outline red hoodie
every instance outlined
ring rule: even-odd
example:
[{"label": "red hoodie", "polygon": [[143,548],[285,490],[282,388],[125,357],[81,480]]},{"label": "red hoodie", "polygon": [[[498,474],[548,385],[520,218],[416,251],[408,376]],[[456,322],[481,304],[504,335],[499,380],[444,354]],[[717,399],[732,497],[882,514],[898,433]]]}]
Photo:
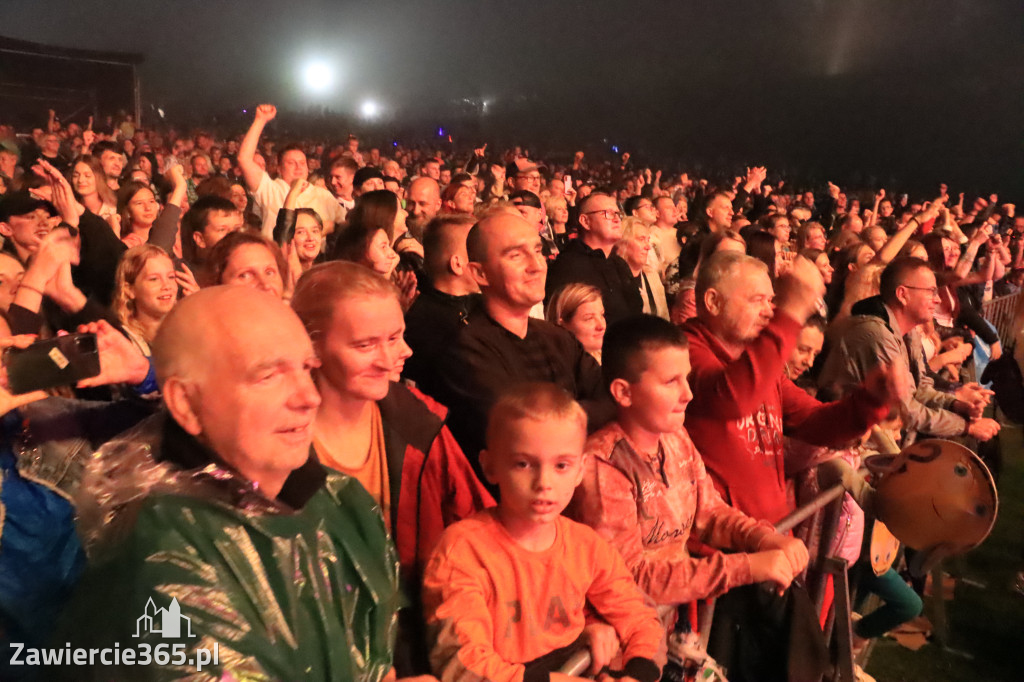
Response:
[{"label": "red hoodie", "polygon": [[784,374],[784,365],[794,348],[802,325],[780,311],[755,340],[748,344],[743,354],[734,360],[707,326],[698,319],[691,319],[682,327],[690,342],[691,378],[694,399],[687,410],[687,429],[723,499],[732,506],[755,518],[775,524],[792,510],[785,488],[783,433],[814,445],[837,446],[863,434],[865,430],[885,417],[888,411],[863,389],[852,391],[845,399],[831,403],[820,403],[793,384]]}]

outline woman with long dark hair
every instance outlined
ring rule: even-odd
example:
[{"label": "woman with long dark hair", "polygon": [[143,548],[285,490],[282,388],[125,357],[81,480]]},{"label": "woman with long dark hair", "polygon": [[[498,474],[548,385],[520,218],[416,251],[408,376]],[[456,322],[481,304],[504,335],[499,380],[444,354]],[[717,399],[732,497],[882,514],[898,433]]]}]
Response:
[{"label": "woman with long dark hair", "polygon": [[118,193],[118,212],[120,223],[120,238],[129,247],[144,243],[152,243],[162,248],[169,253],[173,251],[186,193],[186,182],[180,166],[174,166],[171,171],[174,187],[167,200],[166,205],[162,207],[151,186],[139,181],[129,181],[123,184]]}]

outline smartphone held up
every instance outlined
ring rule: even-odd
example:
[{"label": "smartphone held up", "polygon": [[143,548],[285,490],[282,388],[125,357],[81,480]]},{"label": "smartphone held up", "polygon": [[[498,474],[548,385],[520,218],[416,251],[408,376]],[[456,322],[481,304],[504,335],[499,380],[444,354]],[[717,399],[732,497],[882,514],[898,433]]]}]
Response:
[{"label": "smartphone held up", "polygon": [[96,376],[101,372],[96,334],[90,333],[77,333],[40,341],[23,348],[10,347],[3,351],[2,361],[7,374],[10,393],[15,395],[67,385],[73,385],[84,379]]}]

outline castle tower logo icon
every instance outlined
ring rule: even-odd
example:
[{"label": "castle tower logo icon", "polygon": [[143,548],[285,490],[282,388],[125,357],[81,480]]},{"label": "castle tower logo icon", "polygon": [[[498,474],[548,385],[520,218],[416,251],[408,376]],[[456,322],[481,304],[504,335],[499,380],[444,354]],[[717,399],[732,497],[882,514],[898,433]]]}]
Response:
[{"label": "castle tower logo icon", "polygon": [[[157,608],[152,598],[148,599],[143,615],[137,619],[136,631],[133,636],[137,638],[149,633],[159,635],[163,638],[174,639],[184,636],[191,637],[195,636],[192,632],[190,618],[181,615],[180,606],[175,597],[168,608]],[[183,620],[185,625],[184,632],[182,626]]]}]

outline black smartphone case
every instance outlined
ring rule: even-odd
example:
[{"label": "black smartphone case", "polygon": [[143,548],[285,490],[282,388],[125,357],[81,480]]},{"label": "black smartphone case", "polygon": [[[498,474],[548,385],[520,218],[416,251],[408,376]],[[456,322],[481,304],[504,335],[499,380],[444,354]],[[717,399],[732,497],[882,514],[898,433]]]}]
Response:
[{"label": "black smartphone case", "polygon": [[9,348],[4,351],[3,362],[6,369],[10,390],[14,395],[32,391],[73,384],[83,379],[99,375],[100,367],[96,336],[92,333],[67,335],[37,342],[24,349]]}]

